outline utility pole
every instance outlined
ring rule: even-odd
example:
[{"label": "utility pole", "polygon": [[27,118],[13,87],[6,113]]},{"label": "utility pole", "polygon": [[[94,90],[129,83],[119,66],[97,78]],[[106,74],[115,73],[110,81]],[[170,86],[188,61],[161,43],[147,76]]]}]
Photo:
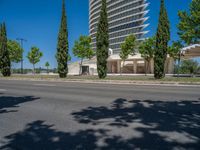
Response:
[{"label": "utility pole", "polygon": [[[17,38],[16,40],[20,42],[21,47],[23,50],[23,43],[26,42],[27,42],[27,40],[22,38]],[[24,62],[23,57],[23,53],[22,53],[21,66],[21,74],[23,74],[23,60]]]}]

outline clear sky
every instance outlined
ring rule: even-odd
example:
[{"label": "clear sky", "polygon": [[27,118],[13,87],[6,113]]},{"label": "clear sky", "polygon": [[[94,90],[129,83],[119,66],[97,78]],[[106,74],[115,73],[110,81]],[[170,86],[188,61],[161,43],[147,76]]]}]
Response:
[{"label": "clear sky", "polygon": [[[57,36],[60,24],[61,10],[61,6],[62,0],[0,0],[0,22],[6,22],[8,35],[8,39],[24,38],[28,41],[24,45],[25,51],[24,56],[26,56],[28,51],[30,50],[31,46],[35,46],[39,47],[44,54],[43,58],[40,60],[42,61],[35,66],[40,67],[44,67],[45,62],[49,61],[52,68],[56,66],[56,61],[55,57],[57,41]],[[88,0],[66,0],[66,8],[68,20],[69,40],[70,53],[73,46],[74,41],[79,38],[80,35],[88,35],[88,11],[89,7]],[[166,5],[171,25],[171,39],[174,40],[178,39],[176,26],[178,22],[178,18],[177,14],[178,10],[188,10],[189,5],[192,0],[165,0]],[[160,4],[160,0],[147,0],[150,4],[148,8],[150,11],[148,15],[151,18],[147,21],[151,25],[146,29],[150,31],[147,36],[151,36],[155,34],[157,26],[159,11]],[[25,57],[25,67],[32,67],[29,63]],[[78,59],[72,56],[72,61],[76,61]],[[17,68],[21,65],[16,65]]]}]

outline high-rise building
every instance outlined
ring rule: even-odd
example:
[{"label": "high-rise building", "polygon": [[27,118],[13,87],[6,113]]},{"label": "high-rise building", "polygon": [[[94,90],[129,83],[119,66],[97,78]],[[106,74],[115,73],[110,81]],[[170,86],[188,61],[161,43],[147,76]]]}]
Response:
[{"label": "high-rise building", "polygon": [[[144,36],[149,32],[145,30],[148,25],[147,21],[148,19],[148,14],[149,10],[147,8],[149,4],[146,0],[107,0],[107,8],[109,28],[109,57],[107,60],[107,72],[111,74],[119,74],[123,73],[130,74],[142,74],[146,73],[150,74],[154,73],[154,62],[152,58],[149,62],[144,60],[140,53],[136,52],[135,55],[129,55],[126,61],[122,61],[119,55],[121,49],[121,45],[129,35],[134,34],[139,42],[148,37]],[[98,23],[100,15],[101,5],[101,0],[89,0],[89,32],[92,39],[92,46],[95,51],[96,49],[96,36]],[[92,60],[85,60],[83,63],[84,68],[82,70],[86,69],[88,74],[97,74],[97,61],[95,56]],[[172,59],[167,58],[166,63],[166,72],[170,74],[173,73],[174,67]],[[72,70],[77,67],[71,66]],[[78,64],[75,65],[79,68]]]},{"label": "high-rise building", "polygon": [[[144,31],[148,24],[145,23],[148,18],[147,16],[146,16],[148,12],[147,8],[148,4],[145,0],[107,0],[107,11],[108,15],[109,31],[109,44],[113,54],[119,54],[120,50],[120,45],[124,42],[125,38],[131,34],[133,34],[138,38],[136,39],[140,40],[144,39],[144,35],[149,31]],[[90,0],[89,3],[90,8],[89,15],[89,25],[90,35],[92,38],[92,46],[95,51],[96,47],[96,35],[98,22],[100,15],[101,4],[101,0]]]}]

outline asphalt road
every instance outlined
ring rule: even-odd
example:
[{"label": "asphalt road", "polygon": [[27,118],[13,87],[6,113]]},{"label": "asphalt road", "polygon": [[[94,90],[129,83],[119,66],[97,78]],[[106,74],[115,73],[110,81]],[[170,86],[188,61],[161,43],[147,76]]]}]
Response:
[{"label": "asphalt road", "polygon": [[12,81],[0,80],[0,150],[76,150],[80,149],[87,150],[99,149],[106,150],[134,150],[158,150],[156,149],[169,150],[200,149],[200,87],[181,87],[159,86],[114,85],[106,84],[61,83],[56,82],[26,81]]}]

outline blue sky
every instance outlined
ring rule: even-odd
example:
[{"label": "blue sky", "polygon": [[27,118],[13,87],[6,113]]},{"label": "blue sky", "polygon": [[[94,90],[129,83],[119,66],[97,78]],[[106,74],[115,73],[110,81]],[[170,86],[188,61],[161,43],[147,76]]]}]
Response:
[{"label": "blue sky", "polygon": [[[25,38],[27,41],[24,45],[25,51],[24,56],[26,56],[28,51],[30,50],[31,46],[35,46],[39,47],[44,54],[43,58],[40,60],[42,61],[35,66],[40,67],[44,67],[45,62],[49,61],[52,68],[56,66],[56,61],[55,57],[57,41],[57,36],[60,23],[61,11],[61,6],[62,0],[0,0],[0,22],[6,22],[8,35],[8,39],[15,39],[19,37]],[[68,20],[69,39],[70,53],[73,46],[74,41],[79,38],[80,35],[88,35],[88,0],[66,0],[66,8]],[[168,13],[171,25],[171,40],[176,40],[178,39],[176,26],[178,22],[178,18],[177,14],[178,10],[188,10],[189,5],[192,0],[165,0],[166,6]],[[148,8],[150,11],[148,15],[151,18],[147,21],[151,25],[146,29],[150,31],[147,36],[151,36],[155,34],[157,26],[159,11],[160,4],[160,0],[147,0],[150,4]],[[24,64],[26,68],[32,67],[26,58]],[[72,61],[76,61],[78,59],[72,56]],[[17,68],[21,65],[16,65]]]}]

